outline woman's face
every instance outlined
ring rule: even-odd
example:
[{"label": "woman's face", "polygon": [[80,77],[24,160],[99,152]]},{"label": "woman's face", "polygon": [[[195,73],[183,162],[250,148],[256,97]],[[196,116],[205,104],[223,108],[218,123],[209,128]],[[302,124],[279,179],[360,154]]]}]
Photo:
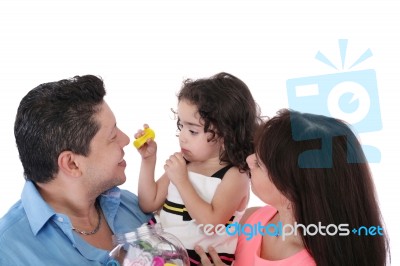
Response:
[{"label": "woman's face", "polygon": [[287,200],[276,187],[270,179],[268,172],[265,166],[258,158],[255,153],[248,156],[246,160],[248,165],[250,169],[251,177],[251,186],[253,193],[265,203],[273,206],[278,209],[285,204],[287,204]]}]

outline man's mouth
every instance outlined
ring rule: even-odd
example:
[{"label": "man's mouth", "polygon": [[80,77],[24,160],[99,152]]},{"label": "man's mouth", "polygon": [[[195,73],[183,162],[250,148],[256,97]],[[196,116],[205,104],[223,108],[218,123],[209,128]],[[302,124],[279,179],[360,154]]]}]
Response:
[{"label": "man's mouth", "polygon": [[124,167],[126,167],[126,162],[123,158],[119,163],[118,161],[118,165]]}]

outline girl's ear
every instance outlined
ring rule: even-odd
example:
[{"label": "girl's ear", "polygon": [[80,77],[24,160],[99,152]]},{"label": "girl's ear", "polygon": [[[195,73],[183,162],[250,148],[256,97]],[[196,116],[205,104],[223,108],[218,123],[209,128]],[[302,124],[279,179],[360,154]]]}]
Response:
[{"label": "girl's ear", "polygon": [[61,171],[70,176],[79,177],[82,173],[81,169],[79,168],[79,164],[77,160],[77,155],[71,151],[64,151],[62,152],[61,152],[58,158],[58,163],[59,171]]}]

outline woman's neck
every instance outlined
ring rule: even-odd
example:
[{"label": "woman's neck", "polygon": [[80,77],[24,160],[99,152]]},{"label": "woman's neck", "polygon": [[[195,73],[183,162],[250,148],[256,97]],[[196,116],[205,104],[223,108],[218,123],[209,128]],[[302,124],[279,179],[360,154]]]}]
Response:
[{"label": "woman's neck", "polygon": [[280,260],[288,258],[294,255],[304,249],[304,246],[301,235],[293,233],[289,234],[289,228],[284,225],[294,225],[294,219],[290,212],[282,210],[280,212],[279,210],[274,216],[268,223],[277,225],[278,223],[282,223],[282,230],[285,230],[284,235],[282,231],[278,236],[273,236],[266,234],[263,238],[260,253],[260,257],[267,260]]}]

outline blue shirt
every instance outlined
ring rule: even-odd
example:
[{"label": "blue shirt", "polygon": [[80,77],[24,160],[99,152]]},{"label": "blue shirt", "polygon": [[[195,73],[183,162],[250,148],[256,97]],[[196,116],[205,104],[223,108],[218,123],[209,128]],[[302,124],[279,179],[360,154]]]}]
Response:
[{"label": "blue shirt", "polygon": [[[80,265],[104,265],[110,260],[109,255],[110,251],[97,248],[84,241],[79,235],[73,231],[70,219],[64,214],[55,212],[43,199],[32,182],[27,181],[23,189],[21,200],[16,203],[0,221],[0,265],[8,266],[31,265],[35,266],[46,265]],[[103,193],[99,198],[102,210],[110,228],[114,234],[130,232],[149,220],[152,215],[145,214],[139,209],[137,196],[130,192],[115,187]]]}]

